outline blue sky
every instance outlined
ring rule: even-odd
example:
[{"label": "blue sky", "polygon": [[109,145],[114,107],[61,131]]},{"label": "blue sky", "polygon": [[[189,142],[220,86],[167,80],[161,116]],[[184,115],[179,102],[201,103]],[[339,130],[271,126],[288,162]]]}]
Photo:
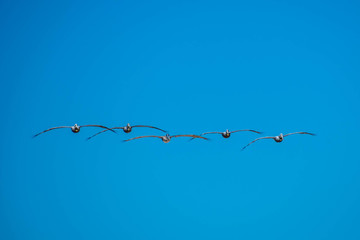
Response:
[{"label": "blue sky", "polygon": [[[2,116],[0,122],[3,127],[0,149],[0,234],[2,239],[360,239],[360,206],[360,155],[358,150],[360,86],[359,2],[353,1],[258,1],[109,1],[102,3],[94,1],[0,1],[0,67]],[[172,134],[197,133],[251,128],[263,131],[265,136],[298,131],[315,132],[317,136],[300,135],[288,137],[280,145],[271,140],[260,141],[241,152],[242,147],[258,136],[253,133],[238,133],[225,140],[220,136],[211,136],[211,141],[175,139],[166,145],[158,139],[145,139],[124,143],[124,139],[141,135],[162,134],[152,129],[135,129],[129,134],[103,134],[89,141],[84,140],[98,130],[87,128],[74,135],[69,129],[53,131],[32,139],[32,135],[52,126],[80,124],[102,124],[110,127],[128,124],[150,124],[167,130]]]}]

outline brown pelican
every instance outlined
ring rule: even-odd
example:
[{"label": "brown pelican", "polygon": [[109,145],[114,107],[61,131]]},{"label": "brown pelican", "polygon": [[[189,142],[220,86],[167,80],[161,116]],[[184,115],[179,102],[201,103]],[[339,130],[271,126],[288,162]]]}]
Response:
[{"label": "brown pelican", "polygon": [[168,143],[171,139],[171,138],[180,137],[185,137],[200,138],[205,140],[209,140],[207,138],[196,135],[191,134],[181,135],[175,135],[171,136],[168,134],[164,135],[166,136],[142,136],[136,137],[129,139],[123,141],[125,142],[133,140],[142,138],[151,137],[160,138],[164,143]]},{"label": "brown pelican", "polygon": [[80,128],[85,127],[96,127],[105,128],[107,130],[111,130],[112,132],[116,132],[115,131],[111,129],[101,125],[84,125],[80,126],[76,124],[73,126],[62,126],[50,128],[39,133],[33,136],[34,137],[36,137],[41,134],[52,130],[64,128],[70,128],[73,133],[78,133],[80,130]]},{"label": "brown pelican", "polygon": [[200,134],[200,136],[208,134],[220,134],[225,138],[229,138],[232,133],[244,131],[249,131],[254,132],[259,134],[263,133],[261,132],[249,129],[239,130],[231,131],[230,132],[227,128],[225,132],[208,132]]},{"label": "brown pelican", "polygon": [[153,126],[143,125],[136,125],[132,126],[128,123],[126,126],[122,127],[115,127],[108,129],[106,129],[95,134],[90,137],[87,138],[87,140],[89,140],[94,137],[98,135],[99,134],[103,133],[110,130],[119,129],[124,129],[122,130],[126,133],[130,133],[132,130],[132,128],[137,127],[143,127],[152,128],[162,131],[166,133],[167,131],[161,129]]},{"label": "brown pelican", "polygon": [[264,139],[274,139],[275,142],[282,142],[284,138],[285,137],[295,134],[306,134],[310,135],[315,136],[315,134],[307,132],[293,132],[295,133],[291,133],[283,135],[281,132],[279,136],[264,137],[258,138],[254,140],[242,148],[242,150],[243,150],[251,144],[259,140]]}]

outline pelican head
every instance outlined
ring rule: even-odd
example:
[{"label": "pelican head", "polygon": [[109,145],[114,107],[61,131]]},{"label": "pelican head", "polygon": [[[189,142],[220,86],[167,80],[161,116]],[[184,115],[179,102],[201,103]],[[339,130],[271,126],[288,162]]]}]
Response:
[{"label": "pelican head", "polygon": [[171,138],[169,134],[166,134],[166,135],[162,137],[162,141],[165,143],[166,143],[170,142]]},{"label": "pelican head", "polygon": [[230,132],[227,128],[226,131],[222,133],[222,136],[225,138],[229,138],[230,136]]},{"label": "pelican head", "polygon": [[284,138],[282,133],[281,132],[279,136],[276,136],[274,140],[277,142],[282,142]]},{"label": "pelican head", "polygon": [[71,127],[72,132],[74,133],[78,133],[80,130],[80,125],[79,127],[76,123],[75,125]]},{"label": "pelican head", "polygon": [[132,128],[129,123],[123,128],[123,131],[126,133],[130,133],[132,129]]}]

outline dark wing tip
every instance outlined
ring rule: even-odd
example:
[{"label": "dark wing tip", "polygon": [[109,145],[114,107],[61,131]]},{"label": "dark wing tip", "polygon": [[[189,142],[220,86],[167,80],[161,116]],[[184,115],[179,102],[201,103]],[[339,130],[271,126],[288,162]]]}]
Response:
[{"label": "dark wing tip", "polygon": [[168,133],[168,131],[162,129],[154,126],[148,125],[135,125],[131,127],[144,127],[156,129],[166,133]]},{"label": "dark wing tip", "polygon": [[243,130],[238,130],[232,131],[229,133],[233,133],[247,131],[252,132],[260,134],[264,133],[262,132],[251,129],[241,129]]},{"label": "dark wing tip", "polygon": [[197,137],[192,137],[194,138],[198,138],[206,140],[211,140],[208,138],[204,137],[200,135],[193,135]]},{"label": "dark wing tip", "polygon": [[258,134],[263,134],[264,132],[257,131],[252,129],[247,130]]},{"label": "dark wing tip", "polygon": [[244,148],[246,148],[252,143],[250,143],[246,145],[240,150],[242,151],[246,149]]},{"label": "dark wing tip", "polygon": [[[201,136],[206,135],[206,133],[202,133],[198,135],[194,135],[192,136],[196,136],[203,137]],[[191,141],[197,138],[198,137],[192,137],[188,140]],[[204,136],[204,138],[205,138],[205,137]],[[206,137],[206,139],[207,139],[207,138]]]},{"label": "dark wing tip", "polygon": [[306,134],[314,136],[316,136],[316,134],[308,132],[300,132],[300,134]]},{"label": "dark wing tip", "polygon": [[91,136],[86,138],[87,141],[98,135],[100,133],[102,132],[100,132],[98,133],[97,133]]},{"label": "dark wing tip", "polygon": [[132,138],[128,139],[122,140],[122,142],[127,142],[135,139],[136,138]]}]

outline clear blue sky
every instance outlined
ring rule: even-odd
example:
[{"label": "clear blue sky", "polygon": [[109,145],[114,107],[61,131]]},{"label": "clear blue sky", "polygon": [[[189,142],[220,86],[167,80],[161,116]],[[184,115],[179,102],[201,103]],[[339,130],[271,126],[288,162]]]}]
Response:
[{"label": "clear blue sky", "polygon": [[[359,152],[360,118],[360,3],[355,1],[107,1],[0,1],[0,87],[2,133],[0,143],[0,239],[11,239],[243,239],[360,239],[360,156]],[[80,124],[102,124],[110,127],[128,124],[150,124],[169,130],[171,134],[194,133],[252,128],[265,132],[264,136],[297,131],[308,131],[319,134],[315,137],[305,135],[291,136],[279,144],[269,140],[258,142],[242,152],[242,147],[258,135],[251,133],[238,133],[227,139],[214,135],[211,142],[174,139],[166,145],[158,139],[144,139],[126,143],[121,140],[139,135],[158,134],[154,129],[134,129],[132,133],[104,134],[90,141],[84,139],[98,130],[87,128],[74,135],[69,129],[53,131],[32,139],[33,134],[53,126]]]}]

